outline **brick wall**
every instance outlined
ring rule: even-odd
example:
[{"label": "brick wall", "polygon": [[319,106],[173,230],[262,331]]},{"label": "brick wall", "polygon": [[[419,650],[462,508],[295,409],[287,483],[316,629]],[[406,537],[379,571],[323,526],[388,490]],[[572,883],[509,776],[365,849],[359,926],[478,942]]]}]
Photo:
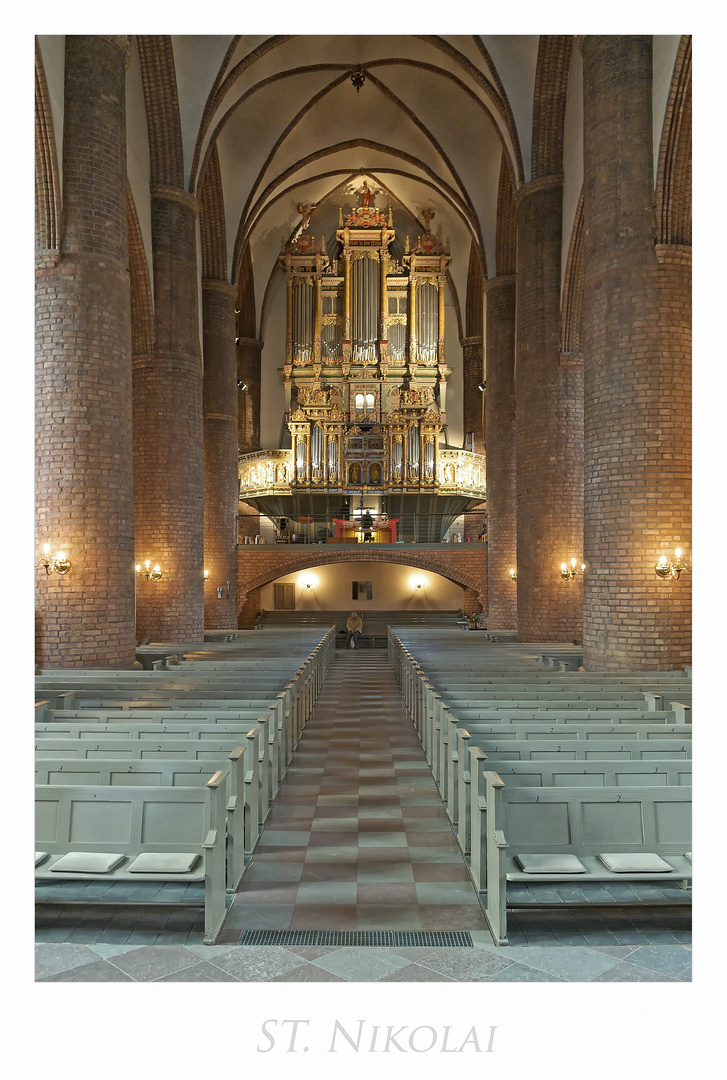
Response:
[{"label": "brick wall", "polygon": [[655,246],[651,103],[651,37],[585,37],[584,42],[584,159],[586,174],[584,208],[585,499],[585,544],[588,569],[584,599],[584,663],[590,670],[675,669],[691,662],[690,633],[691,574],[683,574],[679,581],[660,581],[652,570],[661,553],[670,556],[678,545],[691,560],[690,424],[690,319],[691,249]]},{"label": "brick wall", "polygon": [[125,117],[125,68],[129,41],[101,36],[67,36],[66,43],[64,158],[64,223],[59,266],[38,270],[36,282],[36,549],[40,557],[44,542],[66,553],[73,567],[64,578],[36,570],[36,661],[42,667],[103,666],[129,668],[134,662],[134,612],[130,297],[128,267]]}]

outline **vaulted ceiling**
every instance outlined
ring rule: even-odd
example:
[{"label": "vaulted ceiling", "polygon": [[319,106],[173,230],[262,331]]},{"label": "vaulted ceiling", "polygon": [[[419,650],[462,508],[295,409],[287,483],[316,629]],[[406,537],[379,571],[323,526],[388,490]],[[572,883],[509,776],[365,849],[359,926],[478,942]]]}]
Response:
[{"label": "vaulted ceiling", "polygon": [[[539,37],[344,36],[177,37],[171,38],[183,145],[185,186],[198,195],[209,164],[219,169],[228,274],[235,281],[245,246],[250,244],[258,313],[282,242],[301,225],[298,205],[312,206],[311,232],[329,234],[339,203],[349,201],[365,175],[380,192],[379,203],[391,205],[414,235],[425,229],[421,210],[434,211],[432,230],[450,241],[453,255],[453,285],[461,303],[466,295],[466,277],[472,243],[484,269],[494,267],[498,188],[503,163],[514,189],[529,176],[533,101]],[[352,74],[361,72],[363,84],[355,89]]]}]

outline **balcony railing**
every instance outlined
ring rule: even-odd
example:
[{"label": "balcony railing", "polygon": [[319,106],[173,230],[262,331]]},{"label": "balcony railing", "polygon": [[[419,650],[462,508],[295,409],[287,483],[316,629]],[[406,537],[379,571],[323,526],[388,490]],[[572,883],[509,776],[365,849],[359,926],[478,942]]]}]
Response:
[{"label": "balcony railing", "polygon": [[[240,499],[273,495],[284,495],[307,488],[313,491],[339,491],[343,493],[364,490],[371,492],[419,491],[423,486],[442,495],[458,495],[470,498],[484,498],[486,487],[486,468],[485,455],[463,449],[437,448],[434,476],[430,479],[424,476],[424,466],[420,464],[418,474],[409,466],[401,478],[394,475],[385,454],[380,460],[381,483],[347,486],[341,478],[346,475],[346,461],[337,466],[336,474],[326,476],[322,463],[312,463],[310,471],[312,478],[306,481],[296,477],[293,486],[294,468],[292,450],[284,449],[261,450],[239,456]],[[363,464],[370,467],[374,458],[368,453]]]}]

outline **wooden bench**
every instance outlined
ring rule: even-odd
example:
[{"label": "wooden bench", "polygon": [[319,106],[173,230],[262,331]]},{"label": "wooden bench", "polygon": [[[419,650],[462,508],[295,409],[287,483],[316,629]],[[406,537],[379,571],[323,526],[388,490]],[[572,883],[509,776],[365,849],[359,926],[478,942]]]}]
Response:
[{"label": "wooden bench", "polygon": [[692,746],[690,737],[683,742],[671,739],[659,740],[628,739],[615,745],[612,739],[596,740],[579,738],[559,740],[555,745],[551,740],[511,740],[502,742],[471,735],[465,728],[458,731],[458,750],[454,762],[446,810],[456,831],[458,843],[464,854],[470,852],[472,760],[510,761],[516,764],[522,762],[541,762],[545,763],[607,761],[614,763],[633,761],[649,763],[668,761],[689,761],[692,756]]},{"label": "wooden bench", "polygon": [[273,766],[275,745],[270,743],[270,722],[263,716],[258,723],[252,724],[248,721],[201,725],[185,722],[162,724],[104,723],[35,724],[35,743],[47,739],[79,739],[99,748],[114,740],[139,741],[163,751],[169,738],[176,740],[184,738],[194,741],[207,740],[232,740],[236,743],[249,740],[251,731],[256,730],[259,734],[256,748],[257,758],[250,755],[249,767],[257,760],[257,781],[260,791],[260,813],[262,823],[266,820],[274,798]]},{"label": "wooden bench", "polygon": [[268,704],[267,710],[251,709],[220,710],[162,709],[155,710],[145,709],[118,710],[110,709],[54,710],[46,713],[42,720],[36,717],[36,723],[57,724],[81,723],[92,725],[91,734],[96,730],[95,725],[124,724],[152,724],[172,725],[180,722],[204,725],[214,725],[244,722],[251,725],[259,723],[265,717],[269,722],[268,740],[272,745],[270,753],[271,769],[275,769],[276,791],[282,781],[291,758],[294,744],[290,711],[285,709],[283,696],[276,704]]},{"label": "wooden bench", "polygon": [[[36,882],[67,880],[115,882],[204,882],[204,944],[216,943],[226,916],[225,790],[228,776],[219,771],[202,787],[121,787],[44,785],[35,788]],[[70,853],[70,865],[76,869],[53,870]],[[146,871],[137,873],[139,856],[145,856]],[[81,894],[83,905],[104,903]],[[87,868],[91,857],[96,856],[96,871]]]},{"label": "wooden bench", "polygon": [[559,728],[542,725],[506,725],[500,726],[478,725],[461,725],[456,717],[451,717],[445,757],[440,768],[438,784],[446,810],[453,825],[459,825],[461,809],[465,811],[465,828],[470,798],[463,790],[469,781],[469,749],[478,746],[492,756],[495,752],[495,747],[500,748],[508,744],[515,746],[529,742],[537,742],[549,748],[553,756],[563,753],[565,744],[572,741],[590,744],[595,742],[608,744],[615,758],[636,743],[652,744],[656,742],[677,747],[691,745],[691,725],[605,725],[601,724],[563,725]]},{"label": "wooden bench", "polygon": [[[179,761],[203,763],[205,769],[211,769],[215,764],[240,748],[237,735],[226,737],[224,733],[217,738],[205,740],[177,739],[165,736],[155,743],[126,738],[97,741],[76,738],[62,739],[41,739],[35,743],[35,763],[50,759],[70,764],[76,761],[95,762],[138,762],[154,764]],[[231,768],[232,792],[237,785],[237,795],[244,803],[244,854],[250,856],[257,844],[267,813],[263,808],[263,795],[259,764],[260,729],[256,728],[248,732],[244,741],[247,752],[241,788],[239,776]]]},{"label": "wooden bench", "polygon": [[205,761],[186,759],[149,761],[94,758],[37,758],[35,764],[35,785],[98,786],[203,786],[217,772],[228,772],[228,789],[226,795],[227,875],[226,887],[228,892],[235,892],[244,874],[246,853],[249,858],[258,835],[256,822],[246,821],[244,797],[245,786],[244,747],[238,746],[224,756]]},{"label": "wooden bench", "polygon": [[435,699],[425,723],[425,735],[422,739],[423,748],[435,779],[446,801],[452,760],[457,751],[456,732],[461,727],[472,733],[492,734],[502,730],[504,739],[522,737],[518,732],[532,732],[532,737],[560,739],[575,731],[592,732],[595,738],[602,734],[615,739],[640,731],[651,737],[681,737],[692,725],[677,725],[670,714],[635,714],[632,719],[596,715],[583,717],[575,714],[571,717],[544,715],[524,718],[492,716],[480,719],[476,713],[474,718],[467,709],[464,716]]},{"label": "wooden bench", "polygon": [[549,760],[506,760],[499,756],[489,756],[480,747],[470,749],[469,812],[461,814],[461,827],[456,834],[463,854],[471,854],[471,875],[479,891],[484,890],[484,854],[486,807],[484,772],[497,773],[507,786],[527,787],[640,787],[684,785],[692,787],[692,759],[643,758],[632,756],[625,760],[615,760],[604,755],[599,759],[564,760],[554,757]]},{"label": "wooden bench", "polygon": [[[571,883],[678,882],[684,887],[692,878],[691,847],[691,788],[684,786],[640,788],[549,788],[508,786],[495,772],[485,772],[485,915],[495,944],[507,945],[507,906],[543,906],[548,903],[538,886]],[[508,897],[508,888],[513,883],[527,884],[526,896]],[[581,872],[557,872],[557,868],[566,869],[571,861],[564,856],[576,856],[582,867]],[[669,869],[643,869],[654,864],[652,855],[666,863]],[[530,870],[539,865],[539,873],[526,872],[522,863]],[[616,871],[617,865],[632,868]],[[638,856],[633,862],[623,857]]]}]

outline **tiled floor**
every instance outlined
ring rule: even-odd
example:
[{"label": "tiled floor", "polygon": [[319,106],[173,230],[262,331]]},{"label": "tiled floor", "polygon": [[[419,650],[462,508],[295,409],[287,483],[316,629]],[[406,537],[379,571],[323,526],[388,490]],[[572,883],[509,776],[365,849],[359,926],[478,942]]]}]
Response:
[{"label": "tiled floor", "polygon": [[404,716],[402,700],[384,650],[340,650],[321,694],[314,718],[305,733],[224,927],[227,941],[235,928],[326,929],[486,930],[486,923],[414,730]]},{"label": "tiled floor", "polygon": [[[117,909],[39,906],[36,936],[36,979],[46,981],[324,981],[329,982],[410,981],[687,981],[690,977],[690,912],[667,907],[646,913],[630,907],[590,912],[579,908],[552,913],[518,911],[509,916],[510,947],[495,947],[415,733],[405,714],[393,673],[383,650],[339,651],[310,721],[215,947],[201,945],[202,914],[161,904],[166,894],[150,886],[148,907],[126,906]],[[474,948],[390,947],[238,946],[242,929],[405,930],[470,930]]]}]

